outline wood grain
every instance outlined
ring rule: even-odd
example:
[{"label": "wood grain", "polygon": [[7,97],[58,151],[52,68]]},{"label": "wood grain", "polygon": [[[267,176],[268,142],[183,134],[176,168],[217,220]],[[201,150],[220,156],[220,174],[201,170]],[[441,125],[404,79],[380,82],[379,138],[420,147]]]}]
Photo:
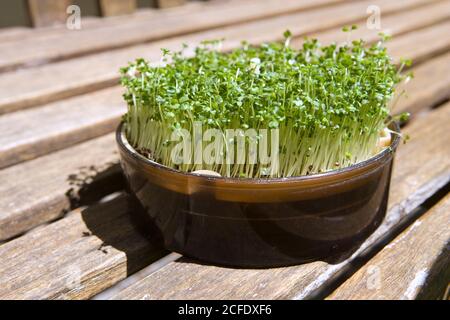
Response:
[{"label": "wood grain", "polygon": [[71,0],[27,0],[28,2],[29,11],[31,20],[34,27],[40,27],[47,26],[55,24],[60,24],[66,21],[67,16],[66,11],[67,7],[71,4]]},{"label": "wood grain", "polygon": [[14,166],[0,171],[0,241],[16,236],[40,224],[56,219],[75,206],[81,203],[92,202],[116,190],[123,188],[115,145],[114,135],[110,134],[24,163],[18,166]]},{"label": "wood grain", "polygon": [[[386,45],[389,55],[393,58],[393,62],[400,66],[402,59],[411,59],[413,64],[416,65],[450,50],[450,38],[446,36],[450,27],[450,20],[446,19],[450,17],[449,11],[445,11],[446,15],[437,16],[439,22],[442,18],[447,21],[437,23],[417,30],[413,28],[421,26],[420,19],[410,20],[412,22],[409,32],[403,33],[401,28],[395,28],[395,21],[403,21],[410,18],[408,13],[404,16],[393,16],[394,27],[390,28],[390,32],[393,36],[397,30],[401,35],[397,36],[392,40],[387,42]],[[373,42],[376,38],[372,30],[365,30],[359,32],[359,37],[369,42]],[[336,31],[330,31],[321,33],[316,35],[320,41],[324,38],[326,43]],[[441,3],[437,8],[443,10],[450,10],[450,2],[446,3]],[[299,47],[303,41],[296,41],[293,45]],[[426,19],[422,22],[428,24],[430,20]],[[402,22],[402,27],[405,27],[406,23]],[[417,43],[421,43],[420,47]]]},{"label": "wood grain", "polygon": [[112,131],[117,127],[121,116],[127,110],[122,97],[123,88],[113,87],[110,89],[106,89],[60,101],[41,107],[8,114],[0,117],[0,168],[6,167],[24,161],[73,145],[79,142],[94,138]]},{"label": "wood grain", "polygon": [[425,109],[438,104],[450,98],[450,52],[430,60],[412,69],[414,77],[407,83],[398,88],[398,92],[405,90],[407,94],[405,97],[400,98],[394,108],[394,113],[401,113],[406,111],[410,112],[414,115]]},{"label": "wood grain", "polygon": [[[166,10],[161,10],[156,14],[146,19],[136,19],[136,15],[126,21],[121,20],[120,23],[109,23],[100,28],[83,28],[74,32],[64,32],[43,37],[33,37],[0,44],[1,57],[0,62],[0,71],[12,70],[19,67],[32,66],[91,53],[109,50],[149,41],[188,34],[213,28],[217,28],[238,23],[246,22],[318,7],[325,5],[343,2],[343,0],[307,0],[303,1],[291,0],[284,0],[282,6],[278,0],[231,0],[223,2],[221,1],[203,2],[197,5],[183,6]],[[410,0],[413,6],[431,0]],[[409,6],[405,0],[401,0],[402,4],[393,7]]]},{"label": "wood grain", "polygon": [[[47,65],[0,75],[0,114],[26,108],[110,86],[117,83],[118,79],[117,69],[136,57],[143,57],[151,61],[160,61],[160,48],[179,50],[182,42],[193,46],[206,39],[228,38],[223,47],[225,51],[240,45],[241,40],[247,40],[252,43],[260,43],[266,41],[273,41],[281,39],[284,31],[288,28],[298,36],[325,29],[360,19],[365,17],[367,4],[374,1],[368,1],[355,2],[271,18],[263,21],[256,21],[176,38],[154,42],[150,44],[137,46],[51,64]],[[410,6],[421,0],[397,1],[379,0],[378,3],[385,14]],[[53,81],[58,74],[58,81]],[[299,24],[299,20],[304,22]]]},{"label": "wood grain", "polygon": [[368,250],[373,242],[387,234],[403,219],[412,213],[414,209],[433,193],[450,181],[450,146],[448,142],[447,125],[450,120],[450,102],[448,104],[415,120],[406,128],[405,133],[410,134],[412,139],[398,150],[393,174],[388,213],[383,223],[353,256],[344,262],[334,265],[318,262],[284,268],[277,268],[261,270],[249,269],[236,269],[200,264],[195,261],[184,258],[170,264],[112,297],[114,299],[140,299],[144,298],[155,299],[306,299],[331,282],[334,275],[360,256],[361,252]]},{"label": "wood grain", "polygon": [[0,299],[87,299],[132,274],[165,254],[156,235],[152,242],[141,236],[134,228],[131,222],[127,202],[124,195],[110,201],[74,211],[67,217],[0,246]]},{"label": "wood grain", "polygon": [[137,1],[135,0],[99,0],[100,9],[103,16],[113,16],[129,14],[133,13],[136,9],[137,5]]},{"label": "wood grain", "polygon": [[442,298],[446,287],[450,280],[450,219],[450,195],[449,194],[423,216],[417,220],[364,266],[360,269],[327,298],[330,299],[361,300],[374,299],[387,299],[392,300],[425,298],[436,299]]},{"label": "wood grain", "polygon": [[450,26],[450,20],[422,29],[406,34],[387,44],[389,54],[393,56],[396,63],[399,63],[401,58],[412,59],[415,64],[417,64],[441,53],[447,52],[450,48],[450,37],[448,37]]},{"label": "wood grain", "polygon": [[[363,39],[368,43],[373,43],[380,40],[379,32],[394,36],[394,39],[400,35],[444,21],[450,19],[450,1],[447,0],[428,4],[429,5],[403,11],[394,15],[382,16],[381,30],[367,28],[366,21],[355,23],[357,29],[347,33],[341,32],[344,25],[328,30],[311,34],[309,37],[316,38],[324,45],[330,44],[334,42],[339,44],[359,39]],[[291,43],[295,46],[302,43],[304,39],[294,39]]]}]

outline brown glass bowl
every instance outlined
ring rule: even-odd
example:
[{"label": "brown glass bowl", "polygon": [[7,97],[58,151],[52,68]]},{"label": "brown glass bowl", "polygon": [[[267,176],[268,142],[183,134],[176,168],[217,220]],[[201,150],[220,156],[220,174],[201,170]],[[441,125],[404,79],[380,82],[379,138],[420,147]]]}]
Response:
[{"label": "brown glass bowl", "polygon": [[[121,158],[121,162],[131,193],[140,203],[141,213],[150,217],[163,237],[165,247],[169,250],[210,263],[243,267],[270,267],[290,265],[319,260],[335,263],[351,255],[379,225],[384,218],[387,206],[393,157],[400,138],[394,133],[391,146],[368,160],[345,168],[319,174],[286,178],[258,179],[244,179],[203,176],[174,170],[147,159],[134,150],[127,141],[121,124],[117,129],[116,136]],[[398,124],[392,124],[391,129],[399,133]]]}]

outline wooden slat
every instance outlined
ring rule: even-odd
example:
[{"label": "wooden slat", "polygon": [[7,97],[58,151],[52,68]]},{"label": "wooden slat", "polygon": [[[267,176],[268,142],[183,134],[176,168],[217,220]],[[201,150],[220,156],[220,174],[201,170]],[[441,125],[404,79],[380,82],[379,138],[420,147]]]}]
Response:
[{"label": "wooden slat", "polygon": [[[90,53],[108,50],[134,44],[156,40],[224,26],[266,18],[277,15],[319,7],[325,5],[343,2],[345,0],[307,0],[303,1],[291,0],[284,0],[282,6],[278,0],[230,0],[225,2],[219,1],[203,2],[196,6],[184,6],[167,11],[161,9],[159,14],[147,19],[132,19],[93,30],[83,28],[74,32],[65,32],[60,36],[53,34],[53,41],[48,37],[36,37],[0,44],[1,57],[0,62],[0,71],[9,70],[20,67],[36,65]],[[431,0],[411,0],[411,6]],[[405,6],[404,2],[399,7]]]},{"label": "wooden slat", "polygon": [[103,16],[110,17],[108,16],[113,16],[129,14],[133,13],[136,10],[137,4],[136,0],[99,0],[100,9]]},{"label": "wooden slat", "polygon": [[[180,43],[188,43],[194,45],[205,39],[215,39],[224,37],[230,39],[224,43],[224,49],[229,49],[240,45],[240,40],[248,40],[254,43],[281,39],[283,31],[288,28],[298,36],[351,22],[357,19],[365,18],[365,11],[368,4],[373,4],[373,1],[368,0],[355,3],[344,4],[330,8],[326,8],[282,16],[220,29],[157,42],[151,44],[138,46],[52,64],[31,69],[0,75],[0,114],[34,106],[43,103],[97,89],[117,83],[118,77],[117,69],[128,61],[138,57],[143,57],[154,62],[160,60],[160,47],[178,50],[180,49]],[[382,9],[385,14],[412,6],[424,0],[407,0],[396,1],[380,0],[376,2]],[[56,73],[58,77],[58,82],[54,81]]]},{"label": "wooden slat", "polygon": [[[438,54],[448,51],[450,48],[450,37],[448,36],[450,28],[450,20],[410,33],[398,38],[395,42],[391,41],[388,45],[389,54],[395,57],[395,61],[399,64],[400,58],[405,57],[414,61],[414,63],[418,63]],[[419,44],[426,43],[426,45],[416,45]]]},{"label": "wooden slat", "polygon": [[[121,88],[113,87],[94,94],[85,95],[49,104],[43,107],[7,114],[0,118],[0,168],[24,161],[93,137],[112,131],[117,123],[121,112],[126,109],[122,106]],[[450,55],[448,54],[442,57],[429,61],[423,66],[417,67],[417,75],[406,87],[411,96],[407,99],[401,98],[394,111],[401,112],[407,109],[413,112],[442,101],[450,95],[450,79],[447,75],[450,70]],[[431,55],[427,50],[419,49],[416,55],[414,50],[404,51],[396,50],[397,57],[408,54],[413,54],[417,57]],[[421,42],[424,47],[434,51],[434,38],[424,38]],[[403,47],[396,45],[397,41],[404,43],[403,36],[395,39],[389,44],[395,47]],[[35,119],[40,125],[29,128],[29,119]],[[393,21],[403,20],[403,14],[393,15]],[[411,20],[414,26],[418,25],[421,15],[415,20]],[[431,87],[423,86],[432,81],[437,84]],[[371,38],[371,30],[366,32]],[[414,103],[414,107],[408,107],[410,103]],[[330,34],[335,34],[335,30],[331,30]],[[322,35],[326,37],[327,33],[323,31]],[[392,28],[392,33],[397,29]],[[364,37],[364,32],[359,35]],[[424,101],[425,96],[428,101]]]},{"label": "wooden slat", "polygon": [[398,93],[405,89],[407,93],[406,97],[400,99],[397,105],[394,106],[394,113],[401,113],[407,111],[412,113],[413,115],[430,106],[436,105],[450,98],[450,52],[443,55],[430,60],[412,69],[414,76],[409,82],[401,86],[398,90]]},{"label": "wooden slat", "polygon": [[[446,36],[450,27],[450,2],[443,2],[435,6],[431,6],[424,8],[416,9],[414,13],[426,18],[422,21],[420,18],[412,19],[411,12],[408,12],[401,16],[392,16],[385,19],[391,18],[392,23],[392,27],[389,27],[389,33],[395,35],[397,31],[402,36],[396,36],[386,44],[389,54],[394,58],[394,62],[398,64],[402,58],[407,58],[412,60],[415,65],[437,55],[445,52],[450,49],[450,39]],[[349,39],[357,39],[361,38],[368,42],[372,42],[379,39],[378,31],[369,30],[361,25],[357,33],[350,35]],[[330,43],[335,36],[336,42],[343,42],[348,41],[342,33],[337,30],[333,32],[323,32],[312,35],[324,43]],[[434,12],[439,10],[442,14],[435,14],[435,21],[440,23],[430,25],[430,17],[427,12]],[[293,42],[293,46],[298,46],[302,42],[297,40]],[[384,26],[389,25],[384,20]],[[421,27],[422,29],[414,30]],[[442,22],[438,21],[445,20]]]},{"label": "wooden slat", "polygon": [[66,11],[67,7],[71,4],[71,0],[27,0],[29,8],[31,20],[34,27],[40,27],[63,23],[66,21],[67,17]]},{"label": "wooden slat", "polygon": [[[126,110],[122,96],[123,88],[113,87],[109,89],[104,89],[91,94],[83,95],[53,103],[42,107],[4,115],[0,119],[0,168],[37,157],[107,133],[112,131],[117,127],[120,117]],[[35,125],[30,126],[31,120]]]},{"label": "wooden slat", "polygon": [[64,150],[0,171],[0,241],[13,237],[42,223],[50,221],[60,217],[72,207],[80,202],[92,201],[115,190],[122,188],[119,172],[117,151],[116,153],[114,136],[110,134]]},{"label": "wooden slat", "polygon": [[165,254],[156,235],[151,241],[143,237],[134,229],[130,219],[126,198],[122,196],[113,200],[84,209],[76,210],[63,219],[0,246],[0,299],[87,299],[132,274]]},{"label": "wooden slat", "polygon": [[24,36],[24,35],[28,35],[30,34],[32,29],[27,27],[10,27],[6,28],[0,28],[0,43],[3,43],[7,41],[16,40]]},{"label": "wooden slat", "polygon": [[447,285],[450,281],[450,195],[448,195],[407,229],[346,281],[327,298],[330,299],[362,300],[371,299],[387,299],[392,300],[425,298],[432,299],[442,298]]},{"label": "wooden slat", "polygon": [[426,116],[419,117],[406,128],[405,132],[411,135],[412,139],[398,151],[394,168],[388,213],[383,223],[353,256],[344,262],[334,265],[330,265],[323,262],[317,262],[296,266],[261,270],[249,269],[236,269],[200,264],[186,258],[171,263],[112,297],[116,299],[140,299],[144,298],[155,299],[302,299],[310,297],[317,290],[323,288],[332,277],[355,259],[376,240],[387,234],[403,219],[412,213],[414,209],[432,194],[450,181],[450,161],[447,156],[450,152],[450,146],[448,142],[447,125],[450,120],[450,102],[448,104],[430,113]]},{"label": "wooden slat", "polygon": [[[387,16],[382,18],[381,30],[367,28],[365,20],[359,23],[355,23],[357,29],[347,33],[342,32],[342,25],[334,29],[311,34],[309,37],[319,39],[321,44],[325,45],[333,43],[342,43],[358,39],[363,39],[368,43],[373,43],[380,40],[379,32],[394,36],[394,39],[400,35],[444,21],[450,19],[450,2],[449,0],[432,3],[429,5],[403,11],[394,15]],[[294,39],[291,43],[298,46],[304,39]]]}]

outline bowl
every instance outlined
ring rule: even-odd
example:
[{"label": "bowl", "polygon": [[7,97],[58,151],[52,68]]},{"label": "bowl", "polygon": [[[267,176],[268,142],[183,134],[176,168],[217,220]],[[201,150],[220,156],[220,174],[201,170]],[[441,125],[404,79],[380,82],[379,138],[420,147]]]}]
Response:
[{"label": "bowl", "polygon": [[[368,160],[347,167],[323,173],[297,177],[260,179],[215,177],[177,171],[152,161],[138,153],[127,141],[122,122],[115,133],[118,144],[122,167],[126,177],[129,192],[139,205],[136,213],[147,219],[140,219],[154,226],[141,225],[140,229],[155,233],[155,225],[161,236],[167,249],[204,262],[228,266],[260,268],[284,266],[320,260],[333,263],[338,262],[352,254],[382,222],[386,212],[394,153],[399,143],[400,136],[394,133],[390,146]],[[398,124],[392,123],[390,129],[399,132]]]}]

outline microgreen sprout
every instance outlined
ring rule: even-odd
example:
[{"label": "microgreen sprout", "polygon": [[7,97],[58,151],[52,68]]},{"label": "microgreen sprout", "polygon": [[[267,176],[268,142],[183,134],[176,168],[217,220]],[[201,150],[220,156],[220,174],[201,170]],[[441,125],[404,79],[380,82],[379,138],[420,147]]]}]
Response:
[{"label": "microgreen sprout", "polygon": [[[225,54],[217,49],[221,42],[205,42],[195,49],[195,54],[190,57],[183,56],[183,52],[172,52],[162,49],[166,63],[162,66],[153,66],[143,59],[138,59],[121,69],[121,83],[126,89],[124,97],[128,105],[128,112],[123,116],[127,139],[136,150],[163,165],[186,172],[203,169],[216,171],[223,176],[252,178],[297,176],[323,172],[345,167],[367,159],[374,155],[379,134],[385,128],[390,111],[389,104],[394,95],[395,87],[403,78],[387,54],[383,39],[375,45],[367,46],[361,39],[341,46],[334,45],[321,46],[316,39],[307,39],[299,50],[288,45],[291,33],[287,30],[284,43],[267,43],[256,47],[243,42],[241,47]],[[214,128],[225,134],[226,129],[279,129],[279,170],[268,172],[258,163],[249,163],[235,165],[195,163],[175,163],[170,155],[173,145],[172,132],[183,129],[193,132],[195,122],[200,122],[203,129]],[[354,30],[357,26],[351,26],[346,31]]]}]

